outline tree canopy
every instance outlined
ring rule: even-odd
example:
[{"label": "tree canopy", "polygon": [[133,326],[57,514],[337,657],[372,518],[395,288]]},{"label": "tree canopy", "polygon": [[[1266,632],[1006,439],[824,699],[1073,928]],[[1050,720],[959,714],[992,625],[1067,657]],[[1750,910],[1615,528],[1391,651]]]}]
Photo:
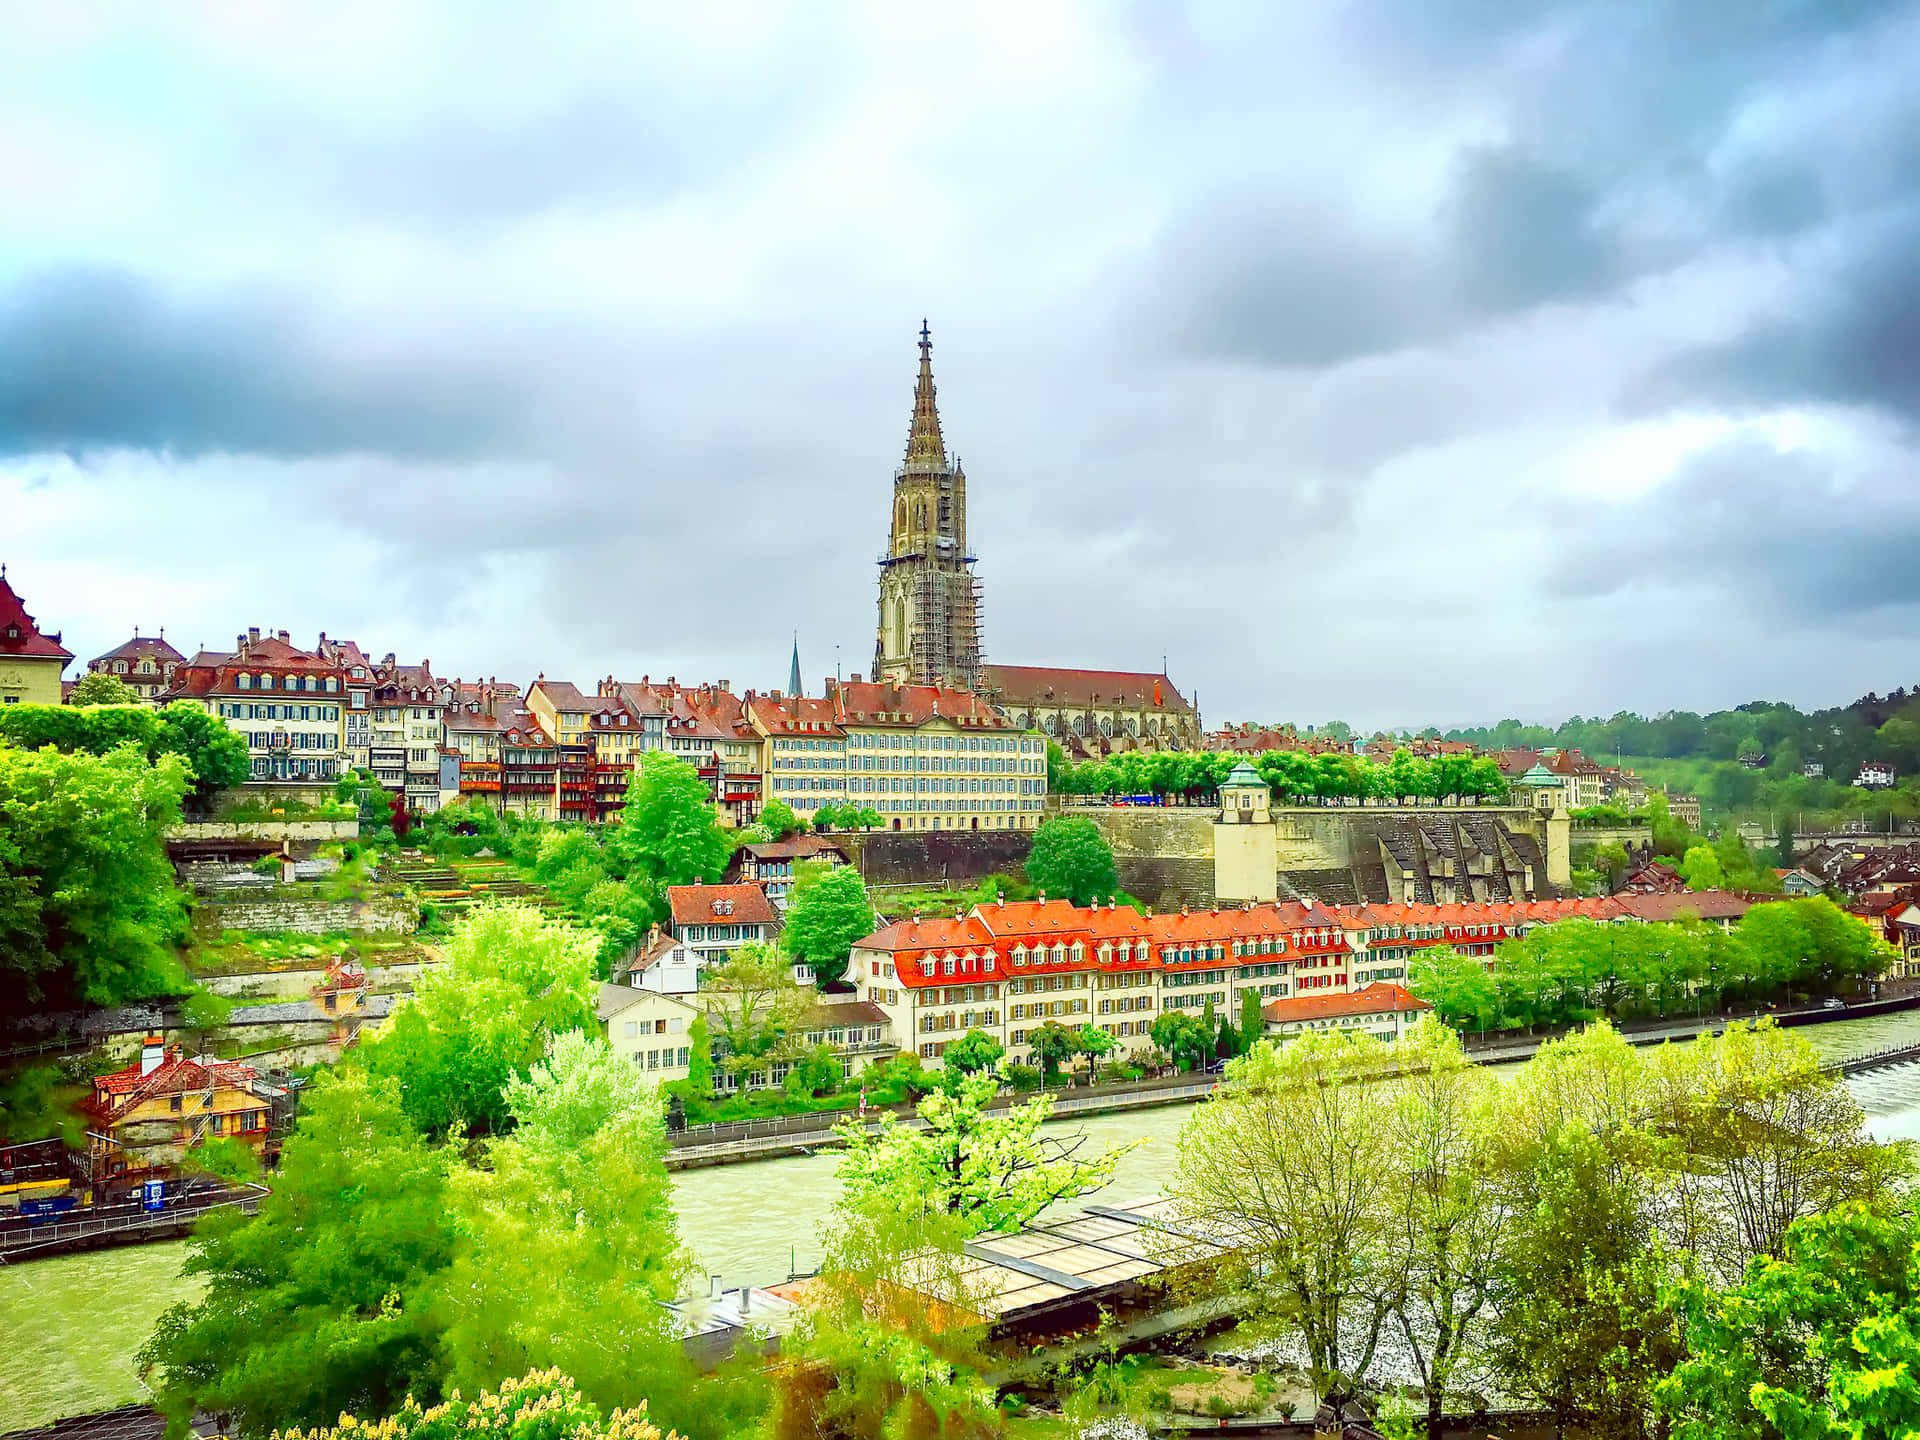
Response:
[{"label": "tree canopy", "polygon": [[619,823],[609,830],[606,844],[623,878],[644,877],[661,888],[700,882],[718,884],[735,843],[721,824],[705,783],[691,763],[663,751],[646,751],[630,774],[625,805],[619,814]]},{"label": "tree canopy", "polygon": [[170,753],[181,758],[188,784],[182,800],[188,810],[202,813],[221,790],[242,784],[251,772],[245,740],[202,707],[189,701],[177,701],[158,709],[141,704],[59,705],[17,705],[0,708],[0,740],[28,750],[50,745],[66,753],[104,755],[123,746],[133,746],[151,763]]},{"label": "tree canopy", "polygon": [[844,976],[853,944],[873,932],[876,919],[861,875],[850,865],[828,866],[822,862],[802,862],[796,868],[795,883],[781,938],[789,953],[811,967],[817,984],[835,984]]},{"label": "tree canopy", "polygon": [[[185,937],[186,909],[164,849],[165,831],[179,819],[187,772],[178,757],[166,754],[153,764],[135,747],[112,747],[105,754],[17,748],[0,742],[0,1000],[17,1007],[76,1003],[107,1005],[188,990],[175,947]],[[0,711],[53,709],[21,705]]]},{"label": "tree canopy", "polygon": [[1083,905],[1114,896],[1120,890],[1113,853],[1097,826],[1085,817],[1066,817],[1049,820],[1036,832],[1025,865],[1026,876],[1042,893]]}]

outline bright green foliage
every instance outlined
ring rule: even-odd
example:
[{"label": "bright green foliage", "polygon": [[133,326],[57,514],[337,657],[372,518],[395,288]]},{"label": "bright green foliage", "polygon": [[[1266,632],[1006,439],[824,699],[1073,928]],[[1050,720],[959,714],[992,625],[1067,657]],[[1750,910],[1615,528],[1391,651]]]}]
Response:
[{"label": "bright green foliage", "polygon": [[763,1069],[790,1053],[791,1037],[802,1016],[810,1009],[811,999],[793,979],[789,960],[775,946],[753,941],[733,951],[726,962],[701,974],[701,993],[707,1000],[707,1011],[716,1033],[715,1057],[727,1073],[739,1075]]},{"label": "bright green foliage", "polygon": [[967,1290],[964,1242],[976,1231],[963,1217],[913,1204],[914,1195],[878,1188],[849,1193],[836,1207],[823,1230],[824,1252],[819,1276],[808,1284],[807,1305],[782,1351],[803,1361],[777,1368],[767,1431],[775,1437],[833,1437],[837,1440],[987,1440],[1003,1431],[993,1389],[979,1379],[987,1361],[981,1349],[982,1330],[966,1321],[982,1309],[982,1299]]},{"label": "bright green foliage", "polygon": [[243,739],[200,706],[188,701],[177,701],[157,710],[142,704],[82,706],[17,705],[0,709],[0,739],[25,749],[50,745],[67,753],[104,755],[124,745],[133,745],[151,762],[167,754],[177,755],[184,764],[188,786],[184,799],[189,810],[202,813],[220,790],[244,783],[250,773],[248,753]]},{"label": "bright green foliage", "polygon": [[1025,866],[1026,876],[1040,891],[1056,899],[1065,898],[1080,906],[1113,896],[1119,888],[1112,850],[1091,820],[1075,817],[1049,820],[1036,833]]},{"label": "bright green foliage", "polygon": [[1241,1008],[1238,1052],[1242,1053],[1263,1037],[1264,1031],[1262,997],[1254,986],[1248,986],[1241,991]]},{"label": "bright green foliage", "polygon": [[449,1197],[462,1231],[451,1270],[439,1292],[450,1384],[470,1392],[542,1365],[558,1365],[599,1405],[629,1405],[683,1395],[692,1383],[662,1303],[677,1297],[690,1268],[678,1237],[663,1160],[665,1143],[660,1102],[641,1076],[599,1039],[576,1032],[555,1037],[547,1058],[505,1085],[505,1103],[515,1123],[510,1135],[492,1142],[485,1167],[463,1170],[452,1177]]},{"label": "bright green foliage", "polygon": [[1248,1247],[1231,1263],[1230,1283],[1246,1286],[1254,1304],[1290,1323],[1304,1345],[1309,1373],[1320,1398],[1343,1399],[1358,1393],[1368,1378],[1381,1335],[1395,1309],[1404,1253],[1396,1243],[1396,1198],[1389,1182],[1399,1155],[1394,1132],[1395,1092],[1378,1079],[1392,1052],[1382,1042],[1355,1033],[1307,1033],[1281,1047],[1261,1044],[1228,1065],[1224,1084],[1196,1109],[1181,1130],[1175,1174],[1169,1190],[1188,1221],[1204,1228],[1218,1227],[1248,1238]]},{"label": "bright green foliage", "polygon": [[759,813],[758,824],[765,829],[774,841],[782,840],[805,829],[805,824],[787,802],[777,797],[766,802]]},{"label": "bright green foliage", "polygon": [[645,1406],[616,1411],[602,1419],[600,1410],[581,1394],[571,1381],[556,1368],[503,1382],[497,1389],[422,1407],[411,1395],[392,1414],[382,1417],[376,1409],[363,1419],[342,1413],[338,1425],[286,1431],[279,1440],[664,1440],[658,1426],[651,1422]]},{"label": "bright green foliage", "polygon": [[839,1090],[845,1078],[838,1058],[831,1047],[823,1043],[800,1052],[794,1059],[783,1086],[789,1094],[805,1099],[813,1099],[832,1094]]},{"label": "bright green foliage", "polygon": [[719,881],[735,842],[721,825],[705,784],[693,765],[664,751],[646,751],[630,776],[625,807],[621,810],[619,824],[610,829],[606,843],[620,873],[627,879],[644,878],[661,887]]},{"label": "bright green foliage", "polygon": [[965,1075],[993,1069],[1005,1055],[1005,1047],[1000,1041],[983,1031],[975,1029],[948,1044],[942,1056],[944,1066],[950,1071]]},{"label": "bright green foliage", "polygon": [[684,1083],[693,1096],[703,1096],[711,1094],[713,1086],[713,1058],[710,1031],[705,1015],[697,1015],[688,1027],[689,1047],[689,1073]]},{"label": "bright green foliage", "polygon": [[1119,1048],[1120,1041],[1104,1028],[1090,1024],[1079,1027],[1074,1037],[1074,1051],[1085,1056],[1095,1065],[1104,1057]]},{"label": "bright green foliage", "polygon": [[1203,1031],[1199,1021],[1189,1013],[1181,1011],[1168,1011],[1156,1018],[1150,1032],[1153,1043],[1177,1065],[1190,1070],[1204,1063],[1216,1037]]},{"label": "bright green foliage", "polygon": [[820,862],[804,862],[796,868],[795,886],[781,938],[789,953],[811,966],[816,982],[822,985],[837,983],[844,975],[852,945],[873,932],[876,919],[861,875],[850,865],[828,866]]},{"label": "bright green foliage", "polygon": [[[151,765],[135,748],[116,749],[104,755],[0,747],[0,1002],[9,1007],[81,1001],[104,1006],[188,989],[173,945],[185,935],[185,908],[164,849],[164,831],[178,820],[186,779],[182,762],[170,755]],[[63,709],[21,705],[0,711]],[[81,716],[123,712],[84,709]]]},{"label": "bright green foliage", "polygon": [[371,1071],[403,1081],[406,1111],[424,1133],[438,1133],[454,1126],[474,1133],[497,1129],[506,1118],[505,1087],[543,1056],[552,1036],[596,1025],[591,999],[594,938],[522,904],[479,906],[461,920],[447,946],[447,962],[421,974],[412,996],[401,1004],[373,1042],[362,1047]]},{"label": "bright green foliage", "polygon": [[1087,1194],[1108,1183],[1119,1156],[1132,1146],[1115,1147],[1089,1159],[1078,1158],[1085,1136],[1051,1137],[1040,1134],[1053,1106],[1047,1095],[1000,1113],[987,1112],[998,1085],[992,1077],[975,1076],[946,1091],[930,1093],[916,1107],[925,1129],[902,1127],[891,1112],[882,1112],[878,1127],[871,1131],[854,1122],[835,1127],[846,1146],[836,1171],[844,1186],[841,1210],[865,1215],[880,1206],[905,1214],[948,1215],[969,1234],[1020,1227],[1053,1202]]},{"label": "bright green foliage", "polygon": [[885,823],[884,818],[875,808],[859,806],[847,806],[840,810],[840,823],[843,828],[867,831],[881,827]]},{"label": "bright green foliage", "polygon": [[106,672],[92,671],[82,677],[67,696],[65,704],[75,707],[89,707],[107,705],[138,705],[143,703],[141,695],[118,677]]},{"label": "bright green foliage", "polygon": [[1674,1288],[1670,1296],[1684,1317],[1685,1359],[1654,1393],[1678,1440],[1903,1440],[1920,1432],[1920,1234],[1911,1215],[1889,1216],[1857,1205],[1798,1220],[1787,1232],[1781,1256],[1756,1258],[1741,1284],[1721,1293],[1697,1279]]},{"label": "bright green foliage", "polygon": [[406,1394],[438,1395],[443,1369],[428,1299],[433,1280],[450,1259],[454,1236],[445,1204],[446,1161],[428,1148],[401,1104],[398,1084],[343,1067],[327,1072],[306,1097],[303,1113],[256,1218],[222,1210],[200,1223],[187,1269],[206,1278],[206,1292],[198,1305],[177,1305],[165,1313],[140,1356],[142,1364],[162,1367],[161,1398],[169,1413],[184,1416],[196,1407],[233,1413],[246,1433],[263,1435],[279,1426],[327,1424],[351,1407],[381,1414],[398,1408]]},{"label": "bright green foliage", "polygon": [[1678,868],[1691,890],[1717,890],[1726,887],[1726,878],[1719,860],[1713,849],[1705,844],[1693,846],[1687,850]]},{"label": "bright green foliage", "polygon": [[[1355,797],[1395,801],[1418,799],[1503,798],[1508,788],[1495,761],[1455,754],[1428,761],[1400,749],[1385,765],[1348,753],[1313,755],[1294,750],[1273,750],[1251,757],[1254,767],[1279,801]],[[1151,794],[1200,802],[1211,798],[1241,756],[1225,752],[1127,752],[1109,759],[1068,766],[1054,759],[1050,746],[1049,789],[1060,794],[1107,795]]]},{"label": "bright green foliage", "polygon": [[1488,971],[1486,960],[1438,947],[1415,954],[1410,985],[1447,1022],[1468,1030],[1572,1023],[1596,1016],[1688,1014],[1736,994],[1752,1001],[1783,998],[1797,992],[1836,993],[1881,973],[1893,956],[1868,925],[1821,897],[1753,905],[1732,933],[1690,919],[1671,924],[1613,924],[1574,919],[1536,928],[1523,940],[1501,944]]},{"label": "bright green foliage", "polygon": [[1055,1021],[1048,1021],[1028,1032],[1027,1042],[1035,1059],[1039,1061],[1047,1082],[1051,1083],[1062,1066],[1078,1052],[1078,1030]]}]

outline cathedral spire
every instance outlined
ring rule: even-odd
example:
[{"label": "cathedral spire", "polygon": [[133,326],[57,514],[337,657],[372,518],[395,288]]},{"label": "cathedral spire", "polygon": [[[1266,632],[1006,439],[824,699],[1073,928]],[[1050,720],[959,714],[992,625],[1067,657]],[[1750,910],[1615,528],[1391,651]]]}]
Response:
[{"label": "cathedral spire", "polygon": [[927,323],[924,318],[919,342],[920,354],[919,371],[906,458],[907,467],[942,469],[946,468],[946,454],[938,417],[931,363],[931,341]]}]

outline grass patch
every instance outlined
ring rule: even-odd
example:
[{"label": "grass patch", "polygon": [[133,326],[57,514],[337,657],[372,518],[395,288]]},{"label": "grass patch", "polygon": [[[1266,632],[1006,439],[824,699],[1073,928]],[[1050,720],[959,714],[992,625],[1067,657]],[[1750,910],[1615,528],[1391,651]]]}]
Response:
[{"label": "grass patch", "polygon": [[292,931],[254,932],[226,930],[217,941],[205,940],[195,945],[186,958],[189,972],[200,977],[302,970],[323,970],[333,960],[355,960],[366,965],[381,965],[426,960],[426,956],[410,937],[352,932],[313,934]]}]

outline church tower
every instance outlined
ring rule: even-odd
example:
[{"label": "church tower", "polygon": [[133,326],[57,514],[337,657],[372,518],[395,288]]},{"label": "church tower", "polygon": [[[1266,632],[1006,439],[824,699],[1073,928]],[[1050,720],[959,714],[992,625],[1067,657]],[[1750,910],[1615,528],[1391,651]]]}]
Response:
[{"label": "church tower", "polygon": [[979,590],[966,535],[966,478],[957,460],[949,464],[937,413],[929,331],[923,319],[918,379],[904,464],[895,472],[889,546],[880,563],[879,613],[874,679],[893,683],[948,684],[974,690],[980,681]]}]

